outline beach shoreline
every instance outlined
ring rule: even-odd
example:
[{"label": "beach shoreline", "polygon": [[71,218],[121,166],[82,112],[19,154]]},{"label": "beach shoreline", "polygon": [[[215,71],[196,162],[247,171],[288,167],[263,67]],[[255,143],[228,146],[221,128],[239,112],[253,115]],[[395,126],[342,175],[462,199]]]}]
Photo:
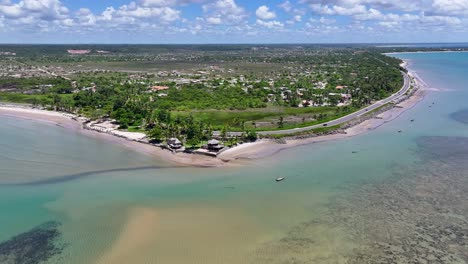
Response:
[{"label": "beach shoreline", "polygon": [[251,160],[265,158],[285,149],[305,145],[353,137],[376,129],[384,124],[393,120],[405,112],[413,107],[424,98],[428,85],[415,72],[410,69],[408,60],[404,60],[402,67],[406,68],[411,79],[415,81],[411,94],[392,107],[372,116],[352,122],[348,125],[349,127],[342,131],[336,131],[327,135],[313,135],[305,137],[301,136],[286,137],[283,142],[279,143],[271,139],[261,139],[251,143],[245,143],[227,150],[214,157],[196,154],[180,153],[172,153],[171,151],[149,144],[139,141],[142,135],[132,136],[131,133],[114,130],[118,133],[109,133],[109,131],[101,131],[91,128],[85,124],[85,120],[72,114],[59,112],[42,110],[23,105],[19,105],[4,103],[0,105],[0,115],[38,121],[56,125],[78,132],[85,135],[97,138],[121,145],[141,153],[153,156],[165,161],[191,166],[214,167],[224,166],[228,164],[240,164],[242,160]]},{"label": "beach shoreline", "polygon": [[230,149],[220,154],[218,158],[225,160],[225,161],[261,159],[275,154],[283,150],[294,147],[324,142],[349,138],[364,134],[370,131],[374,130],[387,123],[397,118],[405,112],[416,106],[419,102],[423,100],[429,87],[419,75],[410,68],[410,62],[404,59],[401,66],[408,70],[408,74],[414,82],[414,85],[410,95],[388,109],[386,109],[382,112],[364,119],[356,121],[347,128],[341,132],[337,132],[326,135],[313,135],[305,138],[297,137],[286,137],[282,144],[278,144],[271,140],[267,140],[245,144],[235,148]]},{"label": "beach shoreline", "polygon": [[196,155],[184,153],[173,153],[169,151],[152,145],[139,142],[132,139],[100,132],[84,128],[84,125],[80,122],[72,118],[78,118],[73,115],[65,113],[29,108],[29,107],[10,104],[0,104],[0,116],[36,121],[58,126],[71,131],[87,136],[106,141],[113,144],[117,144],[130,149],[134,151],[155,157],[164,161],[176,164],[199,167],[215,167],[225,165],[224,161],[207,156],[201,155]]},{"label": "beach shoreline", "polygon": [[413,54],[430,53],[455,53],[468,52],[468,50],[443,50],[439,51],[415,51],[397,52],[392,52],[382,53],[382,54],[386,55],[390,55],[407,54]]}]

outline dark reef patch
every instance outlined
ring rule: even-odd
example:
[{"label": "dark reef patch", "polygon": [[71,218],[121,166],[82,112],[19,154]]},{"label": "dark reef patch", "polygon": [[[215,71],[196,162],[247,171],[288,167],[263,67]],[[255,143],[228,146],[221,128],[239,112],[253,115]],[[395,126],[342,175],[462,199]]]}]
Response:
[{"label": "dark reef patch", "polygon": [[40,225],[24,233],[17,235],[6,241],[0,243],[0,263],[5,264],[37,264],[45,262],[52,257],[61,254],[65,246],[65,245],[59,241],[61,234],[58,228],[61,224],[51,221]]},{"label": "dark reef patch", "polygon": [[427,161],[433,160],[443,162],[460,163],[457,165],[464,165],[468,159],[468,137],[454,137],[432,136],[425,136],[417,139],[418,151],[418,155],[423,159]]},{"label": "dark reef patch", "polygon": [[418,148],[417,154],[421,157],[421,162],[409,168],[396,172],[394,179],[390,179],[386,182],[367,185],[359,189],[356,193],[337,202],[336,208],[332,211],[335,224],[343,227],[350,232],[360,247],[348,258],[348,263],[468,263],[468,200],[465,196],[468,192],[468,138],[462,137],[422,137],[417,140]]},{"label": "dark reef patch", "polygon": [[466,124],[468,124],[468,109],[463,109],[465,110],[462,110],[455,112],[451,114],[450,115],[451,118],[459,122]]},{"label": "dark reef patch", "polygon": [[[394,176],[383,181],[359,185],[347,186],[347,191],[332,200],[324,211],[315,220],[297,225],[280,239],[267,243],[256,254],[267,257],[268,263],[345,263],[349,264],[418,263],[451,264],[468,262],[468,138],[460,137],[422,137],[417,140],[417,154],[422,160],[409,167],[393,169]],[[312,257],[320,248],[320,238],[325,234],[313,230],[328,230],[324,233],[333,240],[338,235],[340,239],[329,255]],[[348,244],[340,244],[344,239]]]},{"label": "dark reef patch", "polygon": [[468,201],[465,196],[468,191],[468,178],[465,171],[453,171],[453,167],[433,161],[414,171],[407,171],[406,177],[398,176],[399,180],[364,187],[350,198],[342,199],[333,211],[333,218],[336,225],[341,226],[351,234],[359,246],[349,258],[348,263],[448,263],[468,263]]}]

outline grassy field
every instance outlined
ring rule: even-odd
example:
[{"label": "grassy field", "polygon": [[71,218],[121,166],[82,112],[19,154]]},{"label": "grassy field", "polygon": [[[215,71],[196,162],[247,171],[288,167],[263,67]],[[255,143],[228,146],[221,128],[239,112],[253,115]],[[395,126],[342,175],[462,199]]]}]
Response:
[{"label": "grassy field", "polygon": [[[29,95],[29,94],[14,93],[0,92],[0,101],[7,102],[17,103],[32,104],[39,104],[50,105],[52,101],[53,103],[53,98],[51,95],[37,94],[33,94]],[[61,94],[60,97],[64,98],[68,97],[72,97],[74,95],[68,94]]]},{"label": "grassy field", "polygon": [[[244,124],[244,129],[260,131],[289,129],[297,127],[303,127],[325,122],[348,114],[356,110],[349,108],[346,112],[339,108],[335,107],[318,107],[296,108],[272,107],[253,109],[242,111],[231,110],[221,111],[216,110],[196,111],[191,112],[187,111],[172,112],[173,118],[179,117],[188,117],[191,113],[196,120],[212,124],[214,129],[221,130],[226,124],[230,131],[243,131],[242,124]],[[27,94],[0,92],[0,101],[16,103],[35,104],[42,105],[40,104],[49,105],[54,100],[51,95],[37,94]],[[135,132],[144,132],[144,130],[138,127],[129,127],[128,131]],[[74,96],[70,94],[59,95],[64,98]],[[283,119],[283,124],[280,128],[279,123],[281,116]],[[322,115],[322,119],[317,119],[317,115]]]},{"label": "grassy field", "polygon": [[147,131],[138,126],[129,126],[127,130],[129,132],[135,132],[146,133]]},{"label": "grassy field", "polygon": [[[224,77],[230,77],[235,76],[238,74],[257,74],[266,77],[272,74],[272,72],[280,71],[284,69],[284,65],[277,63],[261,63],[239,62],[199,62],[195,63],[175,61],[154,60],[132,61],[93,61],[54,62],[28,62],[28,64],[38,67],[44,67],[48,66],[55,67],[60,67],[67,71],[92,71],[97,69],[101,70],[132,73],[136,72],[143,73],[156,73],[160,71],[166,71],[171,72],[174,70],[189,73],[195,73],[201,70],[206,71],[210,74],[218,74]],[[218,67],[223,70],[212,71],[211,73],[210,69],[213,66]],[[228,70],[234,70],[230,74]]]},{"label": "grassy field", "polygon": [[[185,117],[191,114],[197,120],[210,123],[214,126],[214,129],[220,129],[227,124],[230,131],[242,131],[242,122],[244,122],[245,129],[255,129],[256,131],[279,130],[308,126],[324,122],[344,116],[356,110],[351,108],[346,111],[336,107],[321,107],[293,108],[267,107],[269,108],[241,111],[221,111],[211,110],[207,111],[177,112],[172,112],[174,117],[180,116]],[[280,117],[283,117],[283,123],[282,127],[279,126]],[[316,119],[319,114],[323,114],[321,119]]]}]

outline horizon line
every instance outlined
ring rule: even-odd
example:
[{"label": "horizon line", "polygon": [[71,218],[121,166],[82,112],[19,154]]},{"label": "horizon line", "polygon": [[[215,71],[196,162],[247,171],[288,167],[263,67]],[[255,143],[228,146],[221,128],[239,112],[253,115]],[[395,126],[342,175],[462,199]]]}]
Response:
[{"label": "horizon line", "polygon": [[300,42],[282,43],[278,42],[268,43],[257,42],[247,43],[235,43],[237,42],[229,43],[31,43],[0,43],[0,45],[370,45],[368,44],[377,45],[381,45],[416,44],[468,44],[468,41],[464,42],[314,42],[316,43],[308,42]]}]

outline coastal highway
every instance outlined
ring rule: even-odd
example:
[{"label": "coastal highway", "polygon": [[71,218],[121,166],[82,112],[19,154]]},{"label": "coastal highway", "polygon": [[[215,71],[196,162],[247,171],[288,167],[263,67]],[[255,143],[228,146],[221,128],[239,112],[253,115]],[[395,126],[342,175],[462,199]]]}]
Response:
[{"label": "coastal highway", "polygon": [[[411,88],[410,82],[410,78],[405,72],[401,72],[404,79],[404,83],[402,89],[388,97],[382,100],[378,101],[371,105],[365,108],[352,113],[343,117],[323,123],[305,127],[291,129],[270,131],[259,131],[256,133],[260,135],[291,134],[300,132],[304,132],[310,130],[327,126],[334,126],[343,124],[361,116],[366,113],[376,109],[386,104],[398,99],[403,96]],[[241,136],[243,132],[228,132],[228,136]],[[215,130],[213,133],[214,136],[219,136],[220,132]]]}]

